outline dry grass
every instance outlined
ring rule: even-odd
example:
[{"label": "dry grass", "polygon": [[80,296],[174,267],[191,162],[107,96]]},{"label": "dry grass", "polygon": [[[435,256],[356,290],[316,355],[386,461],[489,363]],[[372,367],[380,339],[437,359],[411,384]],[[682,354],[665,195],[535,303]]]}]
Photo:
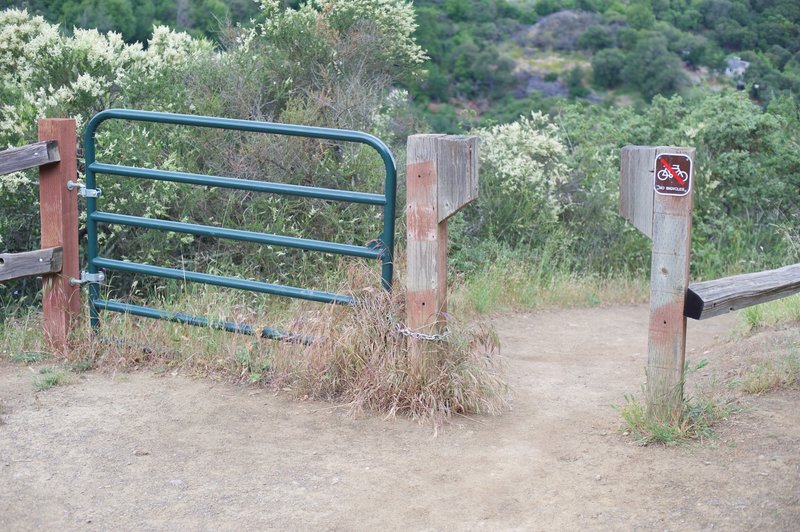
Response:
[{"label": "dry grass", "polygon": [[509,312],[525,312],[550,308],[588,307],[612,304],[626,304],[646,302],[649,285],[647,280],[633,277],[621,276],[609,278],[565,272],[548,273],[522,267],[508,268],[502,266],[492,267],[455,286],[450,301],[459,315],[476,317]]},{"label": "dry grass", "polygon": [[438,423],[456,414],[497,413],[503,408],[506,387],[502,377],[498,343],[494,332],[484,325],[464,327],[452,321],[448,324],[449,333],[444,341],[413,340],[413,347],[408,337],[401,332],[405,298],[402,290],[391,293],[376,291],[368,294],[360,294],[356,306],[348,308],[329,307],[317,316],[311,329],[317,341],[308,345],[283,343],[274,353],[274,373],[280,383],[298,395],[347,403],[357,410],[364,409],[391,415],[400,414],[416,419]]},{"label": "dry grass", "polygon": [[[148,301],[147,305],[191,314],[273,327],[301,338],[315,338],[308,344],[265,340],[203,327],[195,327],[113,313],[102,313],[100,330],[94,335],[86,327],[74,334],[72,352],[60,363],[72,372],[93,368],[116,372],[147,368],[159,373],[179,373],[273,388],[303,398],[316,399],[351,405],[354,411],[364,410],[389,415],[401,415],[438,425],[450,416],[499,412],[505,404],[505,389],[497,339],[492,330],[483,324],[462,325],[451,319],[446,342],[418,341],[422,348],[411,351],[408,338],[400,332],[405,314],[405,296],[399,281],[391,294],[380,289],[375,269],[354,267],[342,293],[351,292],[359,302],[353,306],[336,306],[302,302],[284,303],[283,308],[245,294],[198,285],[188,285],[173,304]],[[15,354],[41,351],[41,339],[30,333],[38,328],[38,320],[32,316],[8,328],[0,339],[9,359],[16,360]]]}]

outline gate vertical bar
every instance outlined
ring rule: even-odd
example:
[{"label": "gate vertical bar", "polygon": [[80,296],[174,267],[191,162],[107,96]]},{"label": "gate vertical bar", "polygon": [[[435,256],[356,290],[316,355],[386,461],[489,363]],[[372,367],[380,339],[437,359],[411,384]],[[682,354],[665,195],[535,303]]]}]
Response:
[{"label": "gate vertical bar", "polygon": [[[98,246],[97,223],[91,216],[97,209],[97,200],[93,197],[87,197],[87,223],[87,269],[90,274],[98,273],[94,261],[98,255]],[[86,172],[85,177],[87,189],[96,189],[96,176],[91,166],[95,161],[96,156],[95,135],[98,123],[97,115],[87,124],[84,139]],[[89,293],[89,310],[91,327],[95,329],[99,327],[99,314],[95,302],[99,297],[99,286],[95,283],[89,283],[88,289]]]},{"label": "gate vertical bar", "polygon": [[381,260],[382,266],[381,271],[382,285],[384,289],[391,291],[392,287],[393,269],[396,208],[396,189],[397,173],[395,163],[387,149],[385,152],[381,152],[385,165],[386,175],[384,193],[386,200],[383,211],[384,223],[384,228],[381,237],[381,243],[383,247],[381,251]]}]

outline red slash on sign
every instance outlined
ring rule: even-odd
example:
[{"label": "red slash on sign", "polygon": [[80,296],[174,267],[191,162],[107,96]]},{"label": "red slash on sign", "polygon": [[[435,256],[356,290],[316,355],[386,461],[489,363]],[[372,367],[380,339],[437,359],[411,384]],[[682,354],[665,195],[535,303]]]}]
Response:
[{"label": "red slash on sign", "polygon": [[679,182],[682,186],[686,184],[686,181],[680,177],[680,175],[674,171],[668,163],[663,159],[657,160],[663,165],[666,170],[670,173],[675,180]]}]

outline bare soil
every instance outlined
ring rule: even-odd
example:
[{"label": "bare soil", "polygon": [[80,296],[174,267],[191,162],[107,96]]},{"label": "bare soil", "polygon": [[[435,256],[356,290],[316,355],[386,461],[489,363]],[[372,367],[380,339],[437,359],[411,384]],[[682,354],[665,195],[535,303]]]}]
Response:
[{"label": "bare soil", "polygon": [[[800,391],[784,390],[745,399],[747,410],[722,423],[715,440],[679,446],[637,446],[620,432],[621,418],[611,405],[623,403],[623,394],[637,392],[645,377],[647,308],[639,306],[545,312],[497,319],[511,387],[511,409],[499,417],[457,418],[433,437],[432,427],[407,420],[347,415],[347,408],[309,401],[300,402],[262,390],[145,371],[116,375],[91,372],[74,376],[70,384],[35,393],[30,367],[0,364],[0,530],[233,530],[298,529],[351,530],[389,529],[650,530],[798,530],[800,523]],[[690,324],[689,358],[709,357],[704,382],[724,381],[755,354],[797,347],[799,330],[770,331],[742,341],[730,336],[736,319],[728,316]]]}]

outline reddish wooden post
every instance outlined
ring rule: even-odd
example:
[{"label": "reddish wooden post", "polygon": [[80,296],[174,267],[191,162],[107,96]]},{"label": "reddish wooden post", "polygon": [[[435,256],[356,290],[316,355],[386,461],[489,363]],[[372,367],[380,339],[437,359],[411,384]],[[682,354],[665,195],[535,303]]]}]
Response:
[{"label": "reddish wooden post", "polygon": [[626,146],[621,155],[620,213],[653,240],[651,266],[651,284],[647,376],[647,398],[648,416],[658,421],[669,422],[679,419],[682,413],[685,356],[686,322],[684,307],[689,281],[694,170],[694,148]]},{"label": "reddish wooden post", "polygon": [[43,300],[45,338],[49,348],[60,353],[65,353],[68,348],[68,339],[72,323],[80,314],[80,287],[71,285],[70,280],[80,278],[78,252],[78,219],[77,190],[67,190],[67,181],[77,179],[77,162],[76,123],[74,119],[39,119],[39,140],[57,140],[61,162],[40,166],[40,192],[41,248],[61,247],[63,251],[63,263],[61,272],[43,276],[44,295]]},{"label": "reddish wooden post", "polygon": [[428,134],[409,136],[407,148],[407,326],[412,331],[429,335],[441,333],[444,325],[447,306],[447,219],[478,196],[478,137],[433,135]]}]

